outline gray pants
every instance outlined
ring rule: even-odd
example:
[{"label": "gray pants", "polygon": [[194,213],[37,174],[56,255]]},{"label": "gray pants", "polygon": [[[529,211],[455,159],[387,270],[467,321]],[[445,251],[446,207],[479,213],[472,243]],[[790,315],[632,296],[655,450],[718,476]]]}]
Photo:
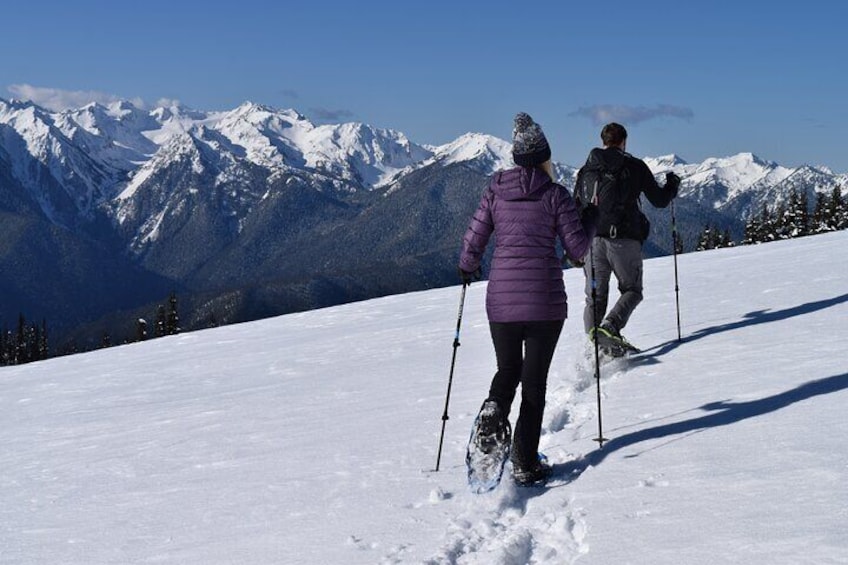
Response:
[{"label": "gray pants", "polygon": [[[585,289],[586,299],[583,318],[584,328],[587,333],[595,326],[595,311],[592,296],[592,262],[594,262],[594,272],[596,284],[598,326],[605,320],[619,332],[625,327],[632,313],[643,298],[642,276],[643,272],[642,242],[631,239],[614,239],[595,237],[592,246],[592,255],[586,259],[584,270],[586,280]],[[620,297],[607,314],[610,278],[613,273],[616,276]]]}]

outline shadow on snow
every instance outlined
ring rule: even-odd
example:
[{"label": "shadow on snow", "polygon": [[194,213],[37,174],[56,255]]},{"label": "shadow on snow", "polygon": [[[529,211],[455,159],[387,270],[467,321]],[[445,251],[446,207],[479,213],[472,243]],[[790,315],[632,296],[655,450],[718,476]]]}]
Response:
[{"label": "shadow on snow", "polygon": [[[588,468],[600,464],[609,455],[620,450],[643,442],[695,433],[710,429],[729,425],[783,409],[793,404],[819,396],[848,389],[848,372],[843,374],[810,381],[790,390],[757,400],[740,402],[720,401],[703,405],[699,409],[710,413],[683,421],[670,423],[633,432],[606,441],[603,447],[589,453],[580,459],[566,463],[554,465],[554,478],[569,481],[573,481]],[[627,457],[635,457],[640,454],[636,454]]]},{"label": "shadow on snow", "polygon": [[741,320],[729,323],[701,329],[688,336],[684,337],[680,340],[669,341],[645,350],[632,358],[632,365],[636,366],[643,365],[651,365],[657,363],[657,358],[670,352],[682,345],[712,335],[756,325],[780,321],[826,309],[848,301],[848,293],[832,298],[810,302],[781,310],[773,311],[758,310],[745,314]]}]

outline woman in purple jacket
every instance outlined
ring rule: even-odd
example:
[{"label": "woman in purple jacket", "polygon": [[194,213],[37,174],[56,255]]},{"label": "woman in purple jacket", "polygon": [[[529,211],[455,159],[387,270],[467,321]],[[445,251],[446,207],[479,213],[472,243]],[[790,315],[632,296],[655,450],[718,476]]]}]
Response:
[{"label": "woman in purple jacket", "polygon": [[597,210],[591,206],[581,217],[568,190],[553,181],[550,147],[539,125],[528,114],[520,113],[515,116],[512,148],[515,168],[494,174],[464,235],[459,267],[463,285],[480,276],[481,260],[491,236],[496,236],[486,299],[486,306],[497,362],[497,370],[480,413],[478,437],[493,436],[504,429],[518,385],[522,387],[520,412],[516,423],[511,452],[514,479],[520,485],[542,483],[550,474],[552,468],[538,458],[538,446],[544,409],[548,370],[567,314],[567,305],[560,258],[557,254],[557,238],[568,258],[583,260],[595,233]]}]

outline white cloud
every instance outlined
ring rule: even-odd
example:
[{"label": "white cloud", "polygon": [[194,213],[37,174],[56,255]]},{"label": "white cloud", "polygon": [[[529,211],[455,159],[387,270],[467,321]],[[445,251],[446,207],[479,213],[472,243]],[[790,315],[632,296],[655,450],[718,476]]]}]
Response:
[{"label": "white cloud", "polygon": [[7,87],[8,91],[16,98],[30,101],[49,110],[59,111],[71,108],[78,108],[93,102],[97,102],[104,105],[123,100],[127,100],[139,108],[146,108],[146,103],[140,98],[126,98],[107,93],[96,91],[77,91],[52,88],[38,87],[27,84],[14,84]]},{"label": "white cloud", "polygon": [[689,108],[663,104],[650,107],[642,106],[608,105],[598,105],[580,108],[570,115],[575,116],[588,117],[596,126],[612,122],[620,122],[626,124],[634,124],[656,118],[663,117],[674,117],[687,120],[694,118],[694,111]]},{"label": "white cloud", "polygon": [[155,106],[158,108],[169,108],[175,106],[182,106],[179,99],[166,98],[164,97],[157,100]]}]

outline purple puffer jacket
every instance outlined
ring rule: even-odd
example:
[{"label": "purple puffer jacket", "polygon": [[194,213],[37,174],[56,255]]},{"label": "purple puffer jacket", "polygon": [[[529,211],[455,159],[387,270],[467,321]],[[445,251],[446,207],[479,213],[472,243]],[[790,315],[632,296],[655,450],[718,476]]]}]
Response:
[{"label": "purple puffer jacket", "polygon": [[535,168],[516,167],[512,169],[495,173],[464,236],[459,266],[463,271],[472,272],[477,270],[491,235],[495,234],[495,246],[488,285],[486,303],[488,317],[490,322],[510,322],[564,320],[568,314],[561,262],[556,251],[557,236],[569,258],[580,260],[587,254],[595,229],[594,221],[584,227],[574,201],[565,188],[553,182],[546,172]]}]

